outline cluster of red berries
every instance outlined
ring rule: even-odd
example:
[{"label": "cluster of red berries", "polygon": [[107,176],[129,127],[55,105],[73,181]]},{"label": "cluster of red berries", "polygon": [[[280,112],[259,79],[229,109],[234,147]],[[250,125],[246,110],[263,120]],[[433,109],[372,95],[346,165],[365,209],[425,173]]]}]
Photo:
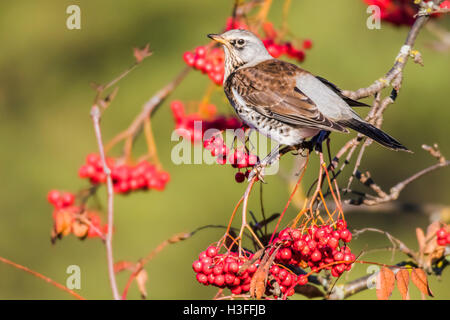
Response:
[{"label": "cluster of red berries", "polygon": [[278,35],[278,31],[275,30],[272,23],[266,22],[263,27],[266,37],[262,40],[265,46],[268,51],[274,58],[278,58],[283,55],[286,55],[290,58],[295,59],[300,62],[304,61],[305,57],[305,50],[312,49],[312,41],[309,39],[305,39],[302,44],[302,48],[296,48],[293,43],[289,42],[277,42]]},{"label": "cluster of red berries", "polygon": [[[420,8],[416,1],[406,0],[364,0],[365,3],[369,5],[377,5],[380,9],[380,19],[391,23],[397,26],[405,25],[410,26],[414,23],[416,18],[415,16]],[[450,8],[450,1],[446,0],[441,3],[440,6],[442,8]],[[432,17],[436,17],[440,14],[433,14]]]},{"label": "cluster of red berries", "polygon": [[232,17],[228,17],[226,21],[225,30],[228,31],[234,29],[243,29],[247,30],[248,28],[247,24]]},{"label": "cluster of red berries", "polygon": [[443,227],[436,232],[437,240],[438,245],[443,246],[449,245],[450,243],[450,231],[446,230],[449,228]]},{"label": "cluster of red berries", "polygon": [[[208,75],[213,82],[218,85],[222,85],[224,78],[224,53],[222,49],[217,47],[212,47],[198,46],[192,51],[186,51],[183,55],[183,59],[187,65]],[[290,42],[277,42],[278,34],[273,27],[273,23],[266,22],[263,26],[266,37],[262,40],[269,53],[275,58],[285,55],[301,62],[305,59],[305,50],[312,48],[312,41],[309,39],[304,40],[301,48],[297,48]],[[232,18],[228,18],[226,24],[226,31],[233,29],[249,29],[246,24]]]},{"label": "cluster of red berries", "polygon": [[356,258],[347,245],[339,246],[340,241],[346,243],[350,242],[352,238],[352,234],[347,228],[346,222],[342,220],[338,220],[334,229],[331,225],[313,226],[308,228],[306,233],[303,233],[301,229],[286,228],[280,232],[273,242],[282,244],[281,248],[276,254],[275,262],[287,265],[297,265],[301,267],[309,266],[312,272],[318,272],[323,269],[330,270],[333,277],[338,277],[345,271],[351,269],[352,265]]},{"label": "cluster of red berries", "polygon": [[[115,159],[111,158],[106,159],[107,164],[111,171],[111,175],[115,192],[124,194],[136,190],[145,190],[154,189],[160,191],[164,190],[166,185],[170,178],[169,173],[158,169],[156,166],[146,161],[142,161],[134,166],[123,164],[117,164]],[[81,166],[79,170],[79,176],[82,178],[88,178],[92,184],[106,183],[106,175],[104,171],[101,159],[98,154],[93,153],[86,156],[86,163]]]},{"label": "cluster of red berries", "polygon": [[[271,267],[269,272],[274,278],[278,285],[281,295],[292,296],[295,292],[295,285],[304,285],[308,283],[308,277],[305,275],[297,275],[289,270],[278,265],[274,264]],[[269,281],[266,290],[266,295],[270,295],[271,292],[274,292],[274,283]]]},{"label": "cluster of red berries", "polygon": [[171,108],[175,123],[175,129],[179,135],[191,140],[191,142],[202,142],[205,131],[212,129],[220,131],[228,129],[232,129],[234,130],[242,127],[241,122],[236,118],[232,116],[228,117],[220,115],[216,115],[217,111],[215,105],[209,104],[200,106],[200,111],[195,113],[186,114],[185,110],[185,106],[183,102],[176,100],[171,102]]},{"label": "cluster of red berries", "polygon": [[217,47],[212,48],[208,49],[204,46],[199,46],[193,51],[188,51],[183,54],[183,59],[187,65],[196,69],[207,75],[214,83],[218,85],[222,85],[224,77],[224,55],[223,50]]},{"label": "cluster of red berries", "polygon": [[252,275],[256,272],[257,268],[256,263],[247,268],[245,271],[240,273],[240,268],[248,259],[244,257],[239,257],[237,253],[232,252],[225,254],[219,254],[217,247],[209,247],[199,255],[199,260],[195,260],[192,266],[194,271],[197,273],[196,278],[198,282],[207,285],[213,285],[222,288],[229,288],[233,294],[238,294],[248,292],[250,289],[250,283]]},{"label": "cluster of red berries", "polygon": [[75,195],[69,192],[62,192],[58,190],[51,190],[47,195],[48,202],[53,205],[54,209],[53,214],[53,218],[54,224],[52,232],[52,239],[60,238],[69,234],[72,233],[79,238],[83,239],[87,237],[91,238],[98,237],[107,232],[107,225],[101,225],[101,220],[99,216],[96,212],[83,210],[78,206],[74,206],[75,199]]},{"label": "cluster of red berries", "polygon": [[[258,161],[258,157],[255,155],[245,151],[237,149],[230,153],[230,149],[226,145],[224,141],[221,136],[213,136],[209,139],[206,139],[203,144],[204,148],[210,151],[212,156],[216,157],[217,163],[222,165],[227,163],[231,164],[233,168],[237,168],[240,169],[253,167]],[[250,169],[248,169],[244,172],[238,171],[235,176],[236,182],[240,183],[244,181],[249,175]]]},{"label": "cluster of red berries", "polygon": [[[198,260],[194,261],[192,266],[196,274],[196,278],[199,283],[206,285],[212,285],[221,288],[229,288],[233,294],[241,294],[249,292],[251,280],[259,265],[260,261],[256,260],[253,264],[244,269],[242,268],[243,264],[251,260],[253,256],[251,253],[249,257],[240,256],[234,252],[230,252],[226,254],[219,254],[216,247],[210,246],[204,251],[200,253]],[[288,296],[295,294],[293,289],[287,291],[289,287],[295,284],[298,280],[296,275],[286,270],[275,265],[272,265],[270,271],[279,285],[281,293],[285,294]],[[271,294],[268,289],[274,285],[269,283],[266,289],[266,295]]]}]

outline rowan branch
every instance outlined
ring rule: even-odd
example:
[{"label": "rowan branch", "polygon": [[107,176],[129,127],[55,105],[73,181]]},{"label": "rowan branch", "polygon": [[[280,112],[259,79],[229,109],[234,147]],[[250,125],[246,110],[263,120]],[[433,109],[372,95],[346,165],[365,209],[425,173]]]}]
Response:
[{"label": "rowan branch", "polygon": [[358,171],[354,174],[360,182],[369,187],[376,193],[376,196],[370,197],[370,198],[365,194],[356,200],[352,199],[346,200],[345,203],[357,205],[364,204],[370,206],[397,200],[401,192],[406,186],[424,175],[437,169],[449,166],[450,162],[443,157],[436,144],[432,147],[423,144],[422,148],[427,151],[438,160],[437,164],[428,167],[420,171],[408,178],[398,183],[390,189],[389,193],[383,191],[381,187],[377,184],[374,181],[370,176],[370,172],[362,173]]},{"label": "rowan branch", "polygon": [[107,204],[107,212],[108,228],[105,243],[107,255],[107,259],[109,278],[110,284],[113,294],[114,300],[119,300],[120,298],[118,290],[117,285],[116,279],[114,271],[114,263],[112,245],[113,224],[114,210],[114,196],[113,183],[111,175],[111,171],[107,164],[103,145],[101,132],[100,125],[100,120],[101,116],[100,109],[95,103],[91,110],[91,116],[93,123],[98,146],[99,152],[103,166],[103,170],[106,176],[107,188]]}]

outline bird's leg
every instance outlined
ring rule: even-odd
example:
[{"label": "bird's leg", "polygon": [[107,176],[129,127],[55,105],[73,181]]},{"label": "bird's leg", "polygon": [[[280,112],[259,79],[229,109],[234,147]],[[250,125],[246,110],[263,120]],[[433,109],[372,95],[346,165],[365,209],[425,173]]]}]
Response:
[{"label": "bird's leg", "polygon": [[311,151],[314,149],[319,152],[322,152],[322,147],[323,141],[325,141],[327,139],[331,132],[329,131],[321,130],[320,132],[309,141],[305,143],[304,143],[309,150]]},{"label": "bird's leg", "polygon": [[251,181],[256,174],[258,178],[258,179],[263,182],[264,182],[263,175],[264,166],[265,168],[270,162],[271,164],[273,160],[279,153],[279,149],[280,151],[281,144],[277,144],[277,146],[271,150],[271,151],[262,161],[258,160],[258,161],[253,167],[248,177],[248,181]]},{"label": "bird's leg", "polygon": [[263,172],[265,167],[270,165],[274,163],[280,159],[283,155],[291,151],[300,149],[299,148],[299,146],[286,146],[282,148],[281,149],[281,144],[279,144],[274,148],[273,148],[269,154],[262,160],[255,164],[255,165],[252,170],[249,174],[249,176],[248,180],[251,181],[254,176],[257,175],[259,180],[263,181],[264,183],[264,176]]}]

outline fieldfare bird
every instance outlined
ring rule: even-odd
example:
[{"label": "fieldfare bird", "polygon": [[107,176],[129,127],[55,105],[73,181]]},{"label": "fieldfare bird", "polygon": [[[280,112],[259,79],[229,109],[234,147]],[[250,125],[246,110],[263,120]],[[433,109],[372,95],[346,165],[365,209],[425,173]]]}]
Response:
[{"label": "fieldfare bird", "polygon": [[[331,131],[347,133],[349,128],[363,134],[390,149],[409,151],[406,147],[390,136],[379,129],[363,120],[351,107],[367,105],[344,96],[339,88],[325,79],[314,75],[293,64],[273,58],[266,49],[262,41],[250,31],[237,29],[233,29],[221,34],[211,34],[207,36],[223,45],[225,56],[224,91],[229,101],[241,119],[251,128],[255,129],[262,134],[277,141],[281,145],[285,145],[291,148],[295,146],[302,146],[306,138],[316,137],[321,131]],[[279,145],[263,163],[270,164],[279,149]]]}]

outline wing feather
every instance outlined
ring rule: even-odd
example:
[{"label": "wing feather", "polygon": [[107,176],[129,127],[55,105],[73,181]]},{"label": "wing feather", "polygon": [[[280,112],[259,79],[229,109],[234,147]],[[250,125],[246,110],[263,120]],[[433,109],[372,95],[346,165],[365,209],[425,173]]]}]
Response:
[{"label": "wing feather", "polygon": [[230,85],[234,88],[240,88],[237,91],[241,98],[245,101],[246,105],[264,116],[274,119],[292,126],[304,127],[343,132],[349,132],[344,127],[329,119],[322,114],[315,103],[296,86],[296,78],[299,74],[307,72],[290,63],[274,59],[263,62],[251,68],[242,68],[237,70],[232,76]]}]

